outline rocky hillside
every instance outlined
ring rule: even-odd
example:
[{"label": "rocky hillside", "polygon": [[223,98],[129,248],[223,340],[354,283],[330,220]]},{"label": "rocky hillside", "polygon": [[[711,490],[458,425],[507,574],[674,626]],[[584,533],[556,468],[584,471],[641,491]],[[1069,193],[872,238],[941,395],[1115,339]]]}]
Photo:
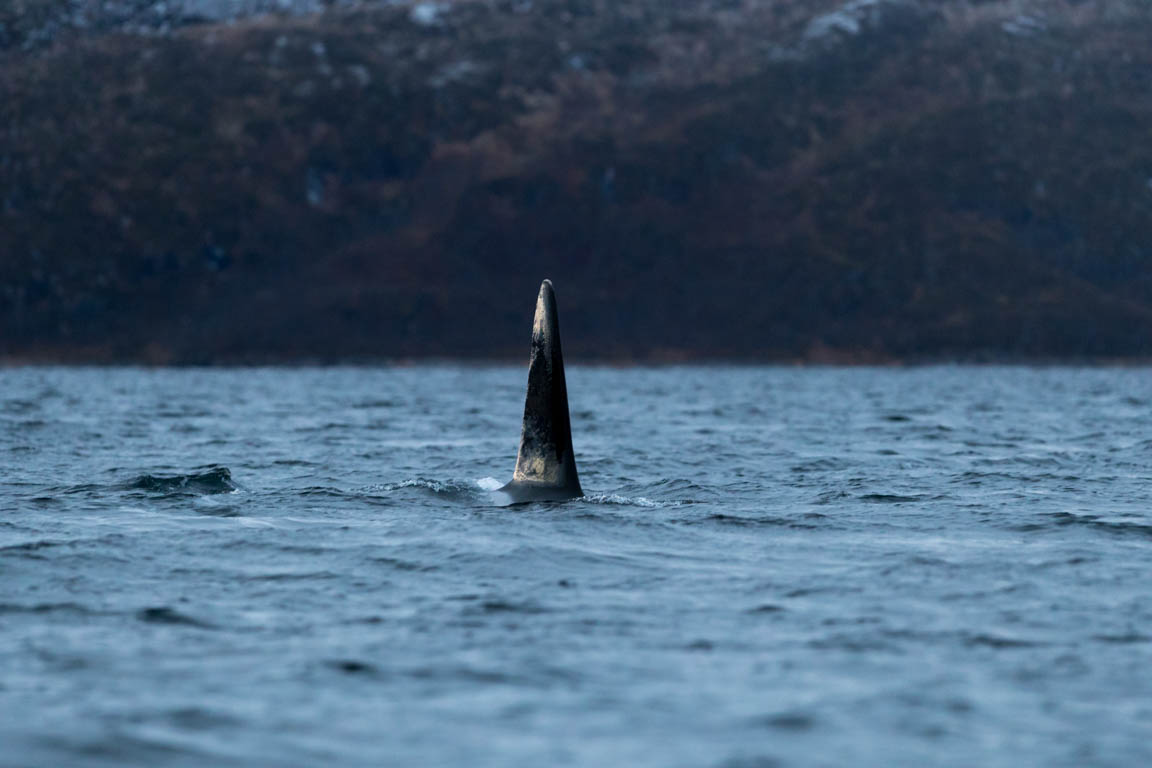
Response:
[{"label": "rocky hillside", "polygon": [[838,360],[1145,357],[1152,354],[1152,12],[1147,2],[831,0],[471,0],[405,3],[332,3],[325,12],[268,14],[255,2],[227,20],[181,12],[178,23],[152,24],[105,15],[102,24],[15,24],[32,1],[0,0],[0,354],[11,359],[196,362],[466,355],[524,357],[535,287],[545,275],[557,282],[569,356],[626,359],[716,358]]}]

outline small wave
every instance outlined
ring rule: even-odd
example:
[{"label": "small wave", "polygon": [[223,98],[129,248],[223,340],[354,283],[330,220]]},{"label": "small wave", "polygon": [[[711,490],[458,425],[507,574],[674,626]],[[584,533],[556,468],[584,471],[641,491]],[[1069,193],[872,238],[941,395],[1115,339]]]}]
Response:
[{"label": "small wave", "polygon": [[403,571],[426,572],[438,570],[438,566],[414,562],[397,558],[382,556],[368,558],[370,562],[388,566],[396,570]]},{"label": "small wave", "polygon": [[819,493],[812,503],[816,505],[825,505],[841,503],[845,499],[849,498],[850,494],[842,490],[830,490]]},{"label": "small wave", "polygon": [[538,615],[548,613],[552,610],[534,601],[520,601],[506,600],[497,598],[467,604],[462,610],[462,614],[467,616],[513,614],[522,615]]},{"label": "small wave", "polygon": [[[275,551],[287,554],[302,555],[326,555],[336,551],[328,547],[318,545],[298,544],[286,544],[279,542],[266,542],[264,546]],[[245,541],[241,543],[233,542],[231,546],[247,548],[259,545],[255,542]]]},{"label": "small wave", "polygon": [[703,486],[688,478],[667,478],[643,487],[650,492],[661,495],[674,495],[691,494],[695,496],[701,494],[711,497],[719,496],[713,489]]},{"label": "small wave", "polygon": [[215,728],[236,726],[242,723],[241,719],[226,713],[200,707],[184,707],[171,710],[166,713],[166,718],[179,727],[192,730],[207,730]]},{"label": "small wave", "polygon": [[370,677],[375,677],[380,676],[381,672],[379,668],[371,663],[354,659],[332,659],[324,662],[324,666],[336,671],[349,675],[354,675]]},{"label": "small wave", "polygon": [[1119,535],[1132,535],[1140,537],[1152,537],[1152,523],[1141,521],[1129,521],[1103,518],[1099,516],[1088,514],[1077,514],[1069,512],[1055,512],[1042,514],[1043,522],[1028,523],[1012,526],[1012,530],[1027,532],[1052,530],[1068,526],[1081,526]]},{"label": "small wave", "polygon": [[69,541],[43,540],[37,540],[7,545],[0,547],[0,552],[34,552],[43,549],[73,543]]},{"label": "small wave", "polygon": [[298,494],[304,496],[324,496],[345,497],[350,495],[347,491],[337,488],[325,486],[309,486],[299,489]]},{"label": "small wave", "polygon": [[786,609],[780,605],[772,603],[765,603],[752,608],[747,609],[746,613],[755,614],[771,614],[784,612]]},{"label": "small wave", "polygon": [[753,722],[764,727],[786,731],[806,731],[812,729],[817,724],[817,720],[813,715],[798,711],[787,711],[758,718]]},{"label": "small wave", "polygon": [[680,524],[691,525],[707,524],[714,525],[746,527],[784,527],[798,529],[816,529],[824,526],[794,518],[771,516],[744,516],[715,513],[699,518],[677,520]]},{"label": "small wave", "polygon": [[579,681],[579,674],[570,669],[546,665],[519,666],[514,669],[503,669],[465,665],[441,664],[416,667],[404,670],[400,673],[417,680],[477,685],[552,686],[559,684],[571,685]]},{"label": "small wave", "polygon": [[836,595],[842,595],[859,593],[863,591],[862,588],[853,586],[812,586],[810,587],[803,587],[791,590],[785,593],[784,597],[793,599],[827,594]]},{"label": "small wave", "polygon": [[208,516],[219,517],[239,517],[240,513],[234,506],[228,503],[222,503],[209,496],[201,496],[194,500],[193,505],[197,513]]},{"label": "small wave", "polygon": [[[42,550],[58,548],[58,547],[71,548],[77,545],[97,544],[103,542],[114,542],[123,538],[117,534],[111,534],[106,536],[87,539],[35,540],[2,546],[0,546],[0,552],[8,553],[28,559],[42,560],[51,557],[51,553],[40,554]],[[107,552],[94,553],[90,551],[86,554],[116,560],[120,560]]]},{"label": "small wave", "polygon": [[391,408],[397,405],[396,401],[389,399],[366,399],[352,404],[351,407],[355,409],[372,409]]},{"label": "small wave", "polygon": [[509,684],[523,684],[527,678],[500,671],[463,666],[446,666],[438,665],[419,667],[405,671],[406,675],[418,680],[461,682],[472,684],[502,685]]},{"label": "small wave", "polygon": [[792,466],[789,470],[795,473],[821,472],[830,471],[839,471],[851,468],[851,463],[843,459],[831,457],[807,460]]},{"label": "small wave", "polygon": [[249,574],[244,577],[245,581],[268,582],[281,582],[339,579],[340,575],[327,570],[323,571],[272,571]]},{"label": "small wave", "polygon": [[1142,634],[1135,632],[1129,632],[1121,635],[1112,635],[1104,634],[1092,636],[1098,641],[1113,644],[1140,644],[1152,642],[1152,636]]},{"label": "small wave", "polygon": [[60,603],[41,603],[30,605],[25,605],[5,603],[0,603],[0,615],[7,614],[40,614],[63,613],[82,615],[95,615],[96,611],[74,602],[64,602]]},{"label": "small wave", "polygon": [[77,495],[98,492],[107,488],[97,484],[78,484],[73,486],[49,488],[48,491],[69,495]]},{"label": "small wave", "polygon": [[124,541],[124,536],[120,534],[108,534],[101,537],[51,540],[34,540],[0,546],[0,552],[28,560],[42,560],[68,558],[89,560],[103,562],[126,562],[125,558],[118,555],[118,545]]},{"label": "small wave", "polygon": [[136,618],[147,623],[187,626],[202,629],[214,629],[214,625],[208,623],[179,612],[172,608],[165,606],[143,608],[136,613]]},{"label": "small wave", "polygon": [[1042,646],[1047,644],[1022,639],[982,633],[971,635],[965,639],[965,644],[972,647],[988,647],[998,649],[1029,648]]},{"label": "small wave", "polygon": [[909,503],[927,500],[932,497],[918,495],[908,496],[892,494],[866,494],[859,497],[861,501],[872,503]]},{"label": "small wave", "polygon": [[1025,467],[1038,469],[1047,468],[1058,468],[1070,466],[1071,459],[1064,454],[1050,455],[1031,455],[1023,454],[1007,457],[995,457],[974,459],[973,464],[978,466],[993,467]]},{"label": "small wave", "polygon": [[408,489],[417,489],[430,491],[437,494],[458,494],[466,492],[475,491],[475,486],[470,483],[466,483],[454,481],[445,481],[423,478],[414,478],[395,483],[381,484],[369,486],[359,489],[363,492],[393,492]]},{"label": "small wave", "polygon": [[313,433],[354,428],[354,424],[343,422],[330,421],[323,424],[312,424],[296,427],[292,432],[301,433]]},{"label": "small wave", "polygon": [[124,485],[128,489],[168,495],[195,495],[229,493],[237,491],[239,487],[234,484],[229,468],[221,466],[202,467],[202,471],[178,475],[158,475],[144,474]]},{"label": "small wave", "polygon": [[863,635],[843,633],[839,633],[808,641],[808,647],[822,651],[843,651],[857,653],[888,653],[899,652],[899,645],[887,639],[873,635]]},{"label": "small wave", "polygon": [[645,508],[655,508],[676,507],[689,503],[681,500],[663,501],[658,501],[642,497],[628,497],[617,494],[597,494],[582,497],[579,501],[591,504],[626,506],[633,506]]},{"label": "small wave", "polygon": [[11,425],[17,429],[28,430],[40,429],[47,426],[47,422],[41,419],[27,419]]}]

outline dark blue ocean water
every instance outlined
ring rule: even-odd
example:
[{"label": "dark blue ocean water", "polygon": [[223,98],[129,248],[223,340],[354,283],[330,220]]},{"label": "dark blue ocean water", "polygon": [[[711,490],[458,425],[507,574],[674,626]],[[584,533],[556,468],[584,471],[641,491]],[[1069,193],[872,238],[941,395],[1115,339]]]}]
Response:
[{"label": "dark blue ocean water", "polygon": [[484,491],[508,479],[515,459],[526,370],[517,366],[252,370],[0,369],[0,764],[7,766],[615,766],[763,768],[770,766],[1147,766],[1152,755],[1152,371],[1136,369],[937,367],[906,369],[675,368],[627,369],[569,368],[576,453],[588,498],[507,509],[491,507]]}]

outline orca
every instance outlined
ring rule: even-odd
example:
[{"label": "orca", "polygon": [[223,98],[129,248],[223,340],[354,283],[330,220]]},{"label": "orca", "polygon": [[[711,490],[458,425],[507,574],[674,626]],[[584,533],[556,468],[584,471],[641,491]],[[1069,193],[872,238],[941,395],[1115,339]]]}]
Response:
[{"label": "orca", "polygon": [[494,493],[497,503],[502,506],[539,501],[560,501],[584,496],[578,476],[574,455],[555,293],[551,281],[545,278],[540,288],[534,314],[530,363],[520,445],[512,480]]}]

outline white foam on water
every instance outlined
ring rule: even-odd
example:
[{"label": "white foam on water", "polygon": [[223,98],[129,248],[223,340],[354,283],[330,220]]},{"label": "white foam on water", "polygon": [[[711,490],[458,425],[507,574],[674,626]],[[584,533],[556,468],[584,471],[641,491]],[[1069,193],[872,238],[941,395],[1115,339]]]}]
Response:
[{"label": "white foam on water", "polygon": [[502,487],[505,484],[494,478],[490,477],[482,477],[475,481],[478,487],[486,491],[495,491]]}]

